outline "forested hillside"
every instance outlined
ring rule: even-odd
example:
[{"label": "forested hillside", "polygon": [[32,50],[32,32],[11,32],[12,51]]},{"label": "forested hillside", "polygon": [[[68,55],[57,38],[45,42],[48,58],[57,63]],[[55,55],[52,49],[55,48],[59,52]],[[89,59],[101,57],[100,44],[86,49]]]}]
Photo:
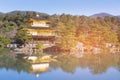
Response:
[{"label": "forested hillside", "polygon": [[[1,12],[0,19],[0,37],[4,37],[9,38],[6,40],[11,39],[8,41],[15,39],[16,34],[18,29],[20,28],[28,25],[27,23],[27,19],[36,17],[36,14],[39,14],[39,17],[42,19],[50,20],[51,24],[51,27],[55,28],[56,30],[57,35],[61,37],[55,41],[57,42],[59,46],[61,46],[66,50],[71,48],[76,45],[77,42],[82,42],[87,45],[94,45],[92,46],[100,45],[104,45],[105,43],[109,43],[118,44],[120,40],[120,19],[119,17],[111,16],[107,15],[103,17],[96,17],[96,15],[93,19],[93,17],[82,16],[78,16],[66,14],[59,15],[53,14],[55,15],[50,15],[43,13],[41,13],[33,11],[15,11],[4,14],[2,13]],[[4,43],[4,40],[0,40],[0,45],[1,47]]]},{"label": "forested hillside", "polygon": [[59,46],[60,46],[65,49],[67,49],[71,48],[77,44],[75,43],[79,41],[87,45],[96,46],[104,45],[106,43],[118,44],[120,40],[120,18],[112,16],[113,17],[107,16],[103,17],[99,17],[93,18],[85,16],[76,16],[63,14],[61,15],[52,15],[51,18],[53,19],[51,19],[53,23],[53,27],[56,27],[58,32],[58,35],[62,36],[62,38],[58,39]]}]

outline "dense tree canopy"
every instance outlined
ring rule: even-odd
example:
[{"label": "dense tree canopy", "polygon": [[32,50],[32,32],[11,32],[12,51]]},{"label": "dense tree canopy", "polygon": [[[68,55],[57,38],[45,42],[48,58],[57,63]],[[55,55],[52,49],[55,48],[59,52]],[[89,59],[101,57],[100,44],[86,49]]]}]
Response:
[{"label": "dense tree canopy", "polygon": [[57,33],[59,37],[57,40],[58,45],[62,48],[66,50],[67,50],[75,46],[77,42],[76,39],[75,35],[76,29],[75,27],[71,25],[67,25],[66,23],[66,25],[62,23],[58,23],[57,28]]},{"label": "dense tree canopy", "polygon": [[0,36],[0,48],[4,48],[5,46],[11,42],[12,41],[8,38],[4,36]]},{"label": "dense tree canopy", "polygon": [[60,46],[65,49],[70,49],[75,46],[77,42],[82,42],[87,45],[90,45],[94,47],[98,46],[102,46],[106,44],[107,43],[117,44],[119,39],[118,36],[119,38],[119,30],[118,32],[119,25],[119,21],[120,19],[116,17],[107,17],[107,16],[104,18],[99,17],[95,18],[91,18],[86,16],[75,16],[63,14],[61,15],[59,17],[59,14],[56,18],[56,15],[54,15],[55,19],[57,18],[57,22],[54,23],[54,27],[55,25],[57,29],[57,32],[58,36],[62,38],[58,38],[57,43],[58,41],[59,46]]},{"label": "dense tree canopy", "polygon": [[32,36],[30,35],[26,29],[19,29],[16,35],[16,42],[19,44],[24,44],[30,42],[32,40]]},{"label": "dense tree canopy", "polygon": [[[116,17],[109,17],[111,16],[101,17],[93,18],[85,16],[76,16],[68,14],[63,14],[59,15],[53,14],[55,15],[48,15],[46,14],[29,11],[23,12],[18,11],[16,12],[8,13],[3,16],[0,16],[0,35],[4,35],[6,37],[11,38],[16,37],[13,39],[17,38],[17,40],[22,39],[20,40],[22,41],[26,41],[28,40],[23,38],[25,38],[26,37],[22,36],[20,37],[20,35],[23,35],[24,31],[19,30],[20,28],[28,25],[27,23],[27,19],[36,17],[37,14],[39,14],[39,16],[41,19],[45,19],[50,20],[51,24],[50,26],[54,28],[55,28],[59,38],[56,40],[59,46],[63,47],[65,49],[69,49],[75,46],[76,42],[83,42],[84,44],[96,46],[97,45],[102,45],[106,43],[114,43],[114,44],[118,43],[119,40],[120,42],[120,18]],[[11,36],[14,34],[19,37]],[[11,32],[15,31],[14,32],[14,33]],[[17,34],[15,32],[16,30]]]}]

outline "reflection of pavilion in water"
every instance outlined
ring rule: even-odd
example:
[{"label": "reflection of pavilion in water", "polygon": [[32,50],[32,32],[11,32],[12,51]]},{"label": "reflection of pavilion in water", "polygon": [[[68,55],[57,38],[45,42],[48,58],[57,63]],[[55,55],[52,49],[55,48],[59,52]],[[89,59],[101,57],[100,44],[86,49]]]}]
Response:
[{"label": "reflection of pavilion in water", "polygon": [[37,76],[38,78],[41,73],[49,71],[49,63],[38,63],[36,64],[32,64],[32,68],[30,72],[36,74],[36,78]]}]

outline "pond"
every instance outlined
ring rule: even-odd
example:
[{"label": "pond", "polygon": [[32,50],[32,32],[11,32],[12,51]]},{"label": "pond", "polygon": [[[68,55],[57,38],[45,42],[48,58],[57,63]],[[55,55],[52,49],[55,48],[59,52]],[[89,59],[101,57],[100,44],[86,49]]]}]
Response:
[{"label": "pond", "polygon": [[59,55],[57,58],[57,62],[46,63],[50,65],[48,65],[43,69],[44,68],[37,70],[31,69],[31,66],[34,64],[30,64],[28,61],[19,59],[8,58],[8,56],[3,58],[0,57],[0,79],[3,80],[120,80],[120,54],[114,54],[116,55],[110,54],[101,54],[97,55],[89,54],[89,55],[87,54],[80,58],[76,58],[72,56],[66,55]]}]

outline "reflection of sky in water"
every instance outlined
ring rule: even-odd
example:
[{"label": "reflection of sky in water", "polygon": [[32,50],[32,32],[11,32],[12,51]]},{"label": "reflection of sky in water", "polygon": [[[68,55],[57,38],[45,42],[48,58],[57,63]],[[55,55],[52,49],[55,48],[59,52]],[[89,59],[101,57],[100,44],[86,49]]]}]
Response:
[{"label": "reflection of sky in water", "polygon": [[94,75],[90,72],[90,70],[86,68],[86,69],[77,68],[75,73],[71,74],[73,73],[67,73],[63,71],[59,68],[55,70],[53,70],[50,72],[41,73],[39,77],[38,78],[35,76],[36,75],[31,73],[29,74],[25,72],[22,72],[18,73],[17,71],[11,70],[1,69],[0,72],[0,79],[3,80],[120,80],[120,71],[119,73],[116,69],[112,68],[109,68],[106,73]]}]

